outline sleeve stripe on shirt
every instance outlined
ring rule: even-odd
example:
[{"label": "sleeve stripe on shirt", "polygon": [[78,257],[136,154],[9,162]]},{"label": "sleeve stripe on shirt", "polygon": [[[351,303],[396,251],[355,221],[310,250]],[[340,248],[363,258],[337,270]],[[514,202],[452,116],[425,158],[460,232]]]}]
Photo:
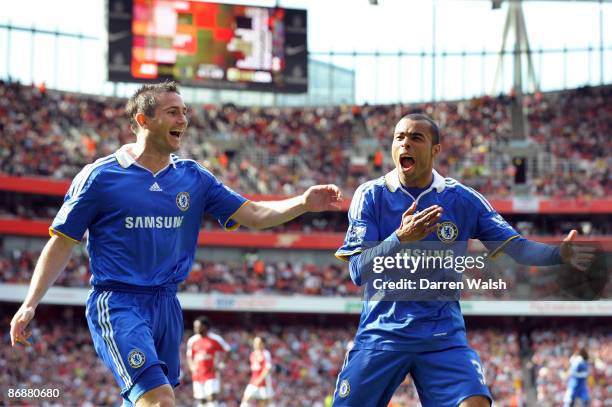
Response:
[{"label": "sleeve stripe on shirt", "polygon": [[346,262],[348,262],[351,256],[358,253],[360,253],[364,250],[359,248],[349,252],[340,252],[335,253],[335,257],[340,260]]},{"label": "sleeve stripe on shirt", "polygon": [[58,231],[55,229],[51,227],[49,229],[49,235],[52,236],[57,235],[70,240],[71,241],[78,244],[81,242],[63,233]]},{"label": "sleeve stripe on shirt", "polygon": [[230,346],[229,345],[221,336],[214,333],[208,333],[208,336],[216,341],[222,346],[225,351],[229,351],[230,350]]},{"label": "sleeve stripe on shirt", "polygon": [[491,204],[488,201],[484,196],[472,188],[471,187],[467,187],[468,190],[470,191],[481,200],[481,201],[489,210],[491,212],[495,211]]},{"label": "sleeve stripe on shirt", "polygon": [[77,196],[81,189],[85,181],[91,172],[92,168],[92,164],[87,164],[83,169],[75,178],[73,185],[73,187],[70,192],[72,196]]},{"label": "sleeve stripe on shirt", "polygon": [[272,367],[272,360],[270,352],[268,350],[264,350],[264,357],[267,364],[267,367],[270,368]]},{"label": "sleeve stripe on shirt", "polygon": [[[351,204],[351,211],[350,215],[353,219],[357,220],[361,219],[361,216],[365,199],[365,188],[360,188],[356,193],[353,198],[353,202]],[[354,200],[357,199],[357,201]]]},{"label": "sleeve stripe on shirt", "polygon": [[[85,185],[93,170],[99,167],[104,164],[108,163],[116,159],[114,156],[109,156],[109,157],[101,159],[95,162],[84,167],[84,169],[79,173],[75,179],[74,185],[74,189],[71,194],[73,196],[77,196],[81,191]],[[78,182],[76,181],[78,177]]]},{"label": "sleeve stripe on shirt", "polygon": [[193,343],[195,342],[196,338],[195,334],[194,336],[190,337],[187,343],[186,355],[190,360],[192,356]]},{"label": "sleeve stripe on shirt", "polygon": [[473,189],[462,184],[456,181],[447,179],[446,181],[447,185],[452,186],[456,186],[476,197],[485,207],[489,212],[493,212],[495,210],[494,209],[486,199],[486,198],[479,193]]},{"label": "sleeve stripe on shirt", "polygon": [[490,258],[496,258],[502,251],[503,247],[507,245],[510,241],[519,237],[521,236],[519,235],[515,235],[510,237],[499,246],[491,253]]},{"label": "sleeve stripe on shirt", "polygon": [[223,228],[227,231],[233,231],[237,229],[240,225],[241,224],[237,223],[231,227],[227,227],[227,224],[231,221],[233,216],[244,206],[248,203],[252,201],[248,200],[247,200],[228,217],[223,226]]},{"label": "sleeve stripe on shirt", "polygon": [[199,168],[211,176],[215,178],[216,178],[212,172],[197,161],[192,159],[179,159],[175,161],[178,162],[182,162],[180,161],[187,162],[192,162],[196,164]]}]

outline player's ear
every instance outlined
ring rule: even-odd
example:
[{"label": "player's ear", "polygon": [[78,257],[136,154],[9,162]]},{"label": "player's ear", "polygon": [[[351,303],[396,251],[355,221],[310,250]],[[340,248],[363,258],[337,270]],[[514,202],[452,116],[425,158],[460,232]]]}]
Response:
[{"label": "player's ear", "polygon": [[138,124],[140,128],[145,128],[146,122],[146,117],[144,113],[137,113],[135,116],[135,120]]},{"label": "player's ear", "polygon": [[434,158],[439,154],[441,147],[441,145],[439,144],[434,144],[432,147],[432,158]]}]

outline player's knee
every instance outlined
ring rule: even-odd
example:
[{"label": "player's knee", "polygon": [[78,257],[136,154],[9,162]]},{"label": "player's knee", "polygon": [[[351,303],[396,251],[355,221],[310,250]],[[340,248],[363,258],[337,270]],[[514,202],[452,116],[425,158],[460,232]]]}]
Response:
[{"label": "player's knee", "polygon": [[460,403],[459,407],[489,407],[492,405],[491,404],[488,398],[483,396],[471,396]]},{"label": "player's knee", "polygon": [[175,407],[175,399],[174,392],[171,386],[167,385],[163,385],[156,388],[150,390],[145,393],[138,399],[136,403],[136,407]]}]

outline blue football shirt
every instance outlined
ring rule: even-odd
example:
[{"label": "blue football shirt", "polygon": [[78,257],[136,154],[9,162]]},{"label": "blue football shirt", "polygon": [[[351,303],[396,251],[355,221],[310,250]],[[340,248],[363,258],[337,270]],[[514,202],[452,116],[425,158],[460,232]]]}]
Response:
[{"label": "blue football shirt", "polygon": [[171,154],[169,165],[156,174],[137,164],[124,146],[115,153],[86,166],[74,179],[65,197],[64,202],[50,228],[50,233],[62,235],[79,243],[88,230],[88,249],[90,257],[91,284],[95,286],[129,285],[144,286],[176,286],[185,279],[190,271],[204,214],[208,213],[215,217],[225,229],[232,230],[238,227],[231,217],[247,200],[221,183],[206,169],[195,161],[180,158]]},{"label": "blue football shirt", "polygon": [[588,363],[580,356],[572,356],[570,359],[570,370],[568,384],[569,389],[578,389],[586,387],[587,383],[588,373]]},{"label": "blue football shirt", "polygon": [[[482,195],[451,178],[444,178],[434,170],[432,184],[418,196],[414,196],[400,184],[397,169],[384,176],[361,185],[355,193],[348,213],[349,227],[342,246],[336,251],[336,257],[346,261],[378,242],[387,241],[398,241],[395,232],[401,223],[402,214],[416,201],[416,212],[438,204],[444,211],[439,222],[441,226],[438,232],[431,233],[423,241],[437,241],[441,244],[453,243],[454,256],[466,255],[469,239],[479,239],[495,254],[505,243],[520,236],[492,207]],[[442,349],[452,346],[468,346],[459,301],[377,301],[365,298],[355,341],[355,349],[428,351]],[[351,268],[351,277],[356,284],[361,285],[361,276],[355,275]]]}]

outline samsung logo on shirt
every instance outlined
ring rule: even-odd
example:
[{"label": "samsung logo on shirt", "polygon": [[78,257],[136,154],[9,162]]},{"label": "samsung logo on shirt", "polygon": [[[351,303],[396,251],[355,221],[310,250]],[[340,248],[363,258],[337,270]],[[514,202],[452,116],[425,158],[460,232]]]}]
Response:
[{"label": "samsung logo on shirt", "polygon": [[125,217],[125,229],[144,228],[166,229],[175,228],[179,228],[181,225],[183,220],[183,216],[147,216],[143,217]]}]

